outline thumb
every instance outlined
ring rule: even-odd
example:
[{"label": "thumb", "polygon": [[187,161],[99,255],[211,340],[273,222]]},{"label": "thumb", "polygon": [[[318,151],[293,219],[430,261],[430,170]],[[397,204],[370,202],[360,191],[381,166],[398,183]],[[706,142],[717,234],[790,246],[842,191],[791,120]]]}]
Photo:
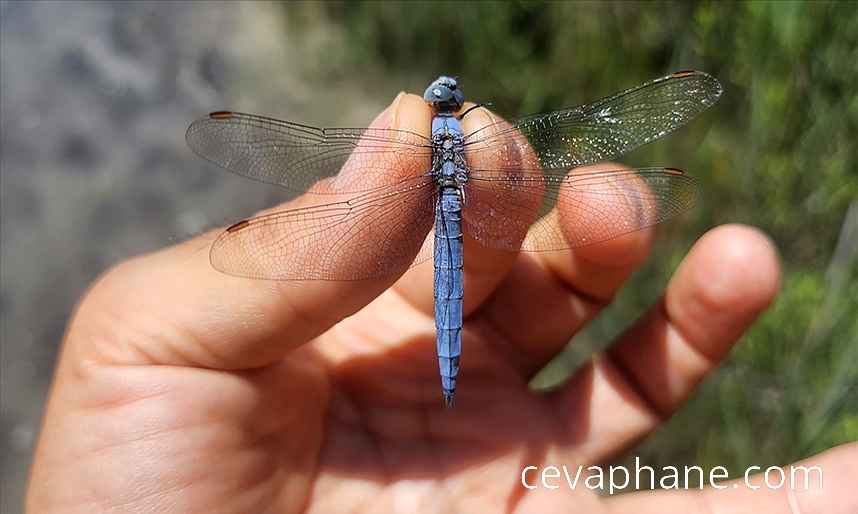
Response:
[{"label": "thumb", "polygon": [[[222,273],[211,266],[226,267],[207,252],[213,238],[211,234],[127,261],[104,275],[84,299],[70,326],[66,350],[85,353],[82,357],[122,364],[162,364],[227,369],[242,369],[267,365],[280,359],[285,353],[319,335],[375,298],[396,280],[396,274],[359,281],[310,280],[299,282],[248,279]],[[384,238],[396,237],[392,230],[414,230],[394,216],[379,219],[379,228],[355,234],[341,231],[307,245],[307,239],[278,236],[277,230],[312,230],[312,222],[307,214],[268,229],[267,250],[255,253],[252,246],[237,247],[225,255],[244,260],[247,270],[286,264],[295,274],[287,278],[330,278],[312,271],[320,269],[319,249],[324,246],[335,261],[327,266],[347,265],[356,271],[373,265],[374,254],[357,250],[382,247]],[[391,106],[377,118],[372,127],[380,129],[386,126],[425,135],[429,130],[430,110],[419,96],[400,94]],[[401,173],[404,165],[413,170],[425,163],[397,163],[398,169],[371,160],[384,153],[364,152],[359,159],[350,159],[344,169],[344,173]],[[333,201],[327,195],[306,195],[273,210],[291,209]],[[288,255],[288,263],[277,262],[277,255]],[[381,137],[373,140],[375,147],[386,144]],[[423,241],[415,239],[415,254]],[[395,151],[386,154],[402,161]],[[432,225],[429,211],[427,229]],[[298,272],[308,269],[306,277]],[[430,167],[427,156],[424,169]]]}]

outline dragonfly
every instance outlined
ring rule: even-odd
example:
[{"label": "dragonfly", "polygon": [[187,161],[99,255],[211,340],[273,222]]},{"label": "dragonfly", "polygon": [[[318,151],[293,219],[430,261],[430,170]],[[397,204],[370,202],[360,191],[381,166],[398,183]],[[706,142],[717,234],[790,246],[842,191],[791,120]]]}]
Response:
[{"label": "dragonfly", "polygon": [[720,81],[703,71],[678,71],[588,104],[508,121],[498,119],[466,133],[462,120],[481,105],[465,107],[465,98],[456,78],[443,75],[429,85],[422,96],[432,111],[430,135],[392,128],[320,128],[241,112],[217,111],[190,124],[185,141],[197,155],[240,176],[284,187],[318,200],[310,204],[243,220],[225,229],[212,243],[209,260],[215,269],[231,275],[259,279],[302,281],[320,280],[341,281],[367,280],[401,273],[433,258],[436,343],[443,404],[453,406],[462,350],[464,279],[464,240],[471,239],[484,247],[507,252],[563,251],[602,242],[651,227],[690,209],[699,195],[696,180],[678,169],[662,167],[599,169],[584,166],[612,160],[640,146],[666,136],[714,104],[722,93]]}]

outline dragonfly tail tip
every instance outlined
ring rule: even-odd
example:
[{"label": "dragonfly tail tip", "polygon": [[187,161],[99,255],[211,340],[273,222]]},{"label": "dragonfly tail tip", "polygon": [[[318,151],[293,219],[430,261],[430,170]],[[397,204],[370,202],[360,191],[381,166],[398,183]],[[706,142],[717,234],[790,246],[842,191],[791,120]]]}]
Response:
[{"label": "dragonfly tail tip", "polygon": [[454,407],[454,392],[452,391],[447,391],[445,390],[443,394],[443,399],[445,408],[450,408]]}]

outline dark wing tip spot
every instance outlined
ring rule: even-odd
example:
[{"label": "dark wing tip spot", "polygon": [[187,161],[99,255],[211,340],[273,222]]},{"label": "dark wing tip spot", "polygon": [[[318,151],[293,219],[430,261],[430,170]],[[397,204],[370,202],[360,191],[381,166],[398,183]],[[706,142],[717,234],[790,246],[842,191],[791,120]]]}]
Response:
[{"label": "dark wing tip spot", "polygon": [[664,168],[665,172],[670,174],[677,175],[685,175],[684,171],[680,169],[674,168]]},{"label": "dark wing tip spot", "polygon": [[236,232],[250,225],[250,220],[242,220],[230,226],[226,229],[226,232],[231,233]]},{"label": "dark wing tip spot", "polygon": [[230,111],[216,111],[209,114],[210,119],[219,120],[230,119],[234,114]]}]

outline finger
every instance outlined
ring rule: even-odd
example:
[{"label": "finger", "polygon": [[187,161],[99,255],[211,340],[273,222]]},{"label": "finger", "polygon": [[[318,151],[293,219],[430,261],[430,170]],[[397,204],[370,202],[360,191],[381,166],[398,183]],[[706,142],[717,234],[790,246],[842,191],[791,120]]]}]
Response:
[{"label": "finger", "polygon": [[854,477],[858,475],[858,444],[852,443],[835,448],[784,468],[749,476],[746,481],[745,477],[707,487],[702,491],[667,491],[641,492],[619,495],[610,499],[608,505],[612,513],[659,514],[681,513],[686,514],[707,514],[725,512],[736,514],[791,514],[821,512],[828,514],[852,514],[858,511],[858,496],[854,492]]},{"label": "finger", "polygon": [[[510,341],[514,359],[524,376],[529,377],[541,369],[564,348],[573,335],[605,306],[650,251],[654,230],[646,228],[599,243],[581,246],[573,250],[526,254],[519,256],[512,270],[480,314]],[[547,216],[534,225],[527,237],[529,242],[539,238],[552,241],[565,240],[569,246],[576,245],[593,227],[638,215],[638,211],[650,212],[655,206],[632,203],[640,199],[630,194],[630,203],[602,202],[602,193],[576,197],[561,198],[557,207]],[[606,163],[576,169],[571,173],[585,175],[600,171],[623,169],[619,164]],[[643,191],[647,186],[642,181],[633,185]]]},{"label": "finger", "polygon": [[777,254],[769,240],[757,230],[745,226],[729,225],[713,229],[696,243],[670,281],[663,299],[623,335],[605,355],[596,358],[552,397],[559,409],[566,413],[570,429],[581,434],[580,443],[586,454],[598,461],[628,446],[654,429],[680,406],[704,376],[718,365],[738,338],[770,303],[778,291],[780,276]]},{"label": "finger", "polygon": [[[356,282],[322,280],[295,282],[244,279],[221,273],[212,268],[207,250],[213,236],[208,235],[119,265],[100,280],[83,303],[76,317],[90,334],[94,329],[102,335],[91,337],[82,334],[80,347],[112,362],[172,364],[234,369],[261,366],[278,360],[287,351],[307,341],[358,310],[387,288],[398,277],[394,276]],[[428,136],[429,109],[419,96],[401,94],[372,125],[377,128],[390,127]],[[428,159],[414,157],[417,162],[402,162],[406,158],[390,152],[371,153],[378,162],[366,163],[367,153],[361,155],[362,162],[351,158],[343,169],[342,174],[359,173],[368,165],[392,174],[428,169]],[[389,218],[379,218],[377,230],[365,231],[355,243],[366,247],[381,246],[382,242],[368,239],[388,236],[406,227],[416,230],[415,223],[405,223],[406,212]],[[344,265],[356,269],[375,265],[372,253],[344,252],[334,253],[330,266]],[[307,270],[319,265],[313,248],[290,252],[290,265]],[[286,207],[331,201],[322,195],[300,197]],[[261,255],[243,254],[252,270],[259,268]],[[345,245],[340,239],[329,244]]]},{"label": "finger", "polygon": [[[464,258],[463,264],[464,286],[463,315],[467,316],[474,312],[496,288],[511,268],[516,258],[516,253],[487,247],[476,240],[468,222],[475,216],[480,217],[482,213],[478,212],[480,203],[479,192],[471,192],[466,184],[463,212]],[[433,283],[432,276],[435,269],[431,266],[419,266],[404,276],[395,286],[397,292],[411,304],[428,315],[434,312],[434,298],[432,288],[425,285]],[[507,122],[485,108],[478,108],[468,113],[460,122],[465,135],[489,129],[501,130],[510,126]],[[469,167],[487,169],[504,169],[510,166],[509,152],[490,151],[480,151],[471,147],[466,148],[466,157]],[[534,160],[532,151],[524,138],[516,142],[517,149],[529,159]],[[467,102],[462,109],[462,113],[474,105]],[[534,214],[538,208],[538,204],[534,209]]]}]

